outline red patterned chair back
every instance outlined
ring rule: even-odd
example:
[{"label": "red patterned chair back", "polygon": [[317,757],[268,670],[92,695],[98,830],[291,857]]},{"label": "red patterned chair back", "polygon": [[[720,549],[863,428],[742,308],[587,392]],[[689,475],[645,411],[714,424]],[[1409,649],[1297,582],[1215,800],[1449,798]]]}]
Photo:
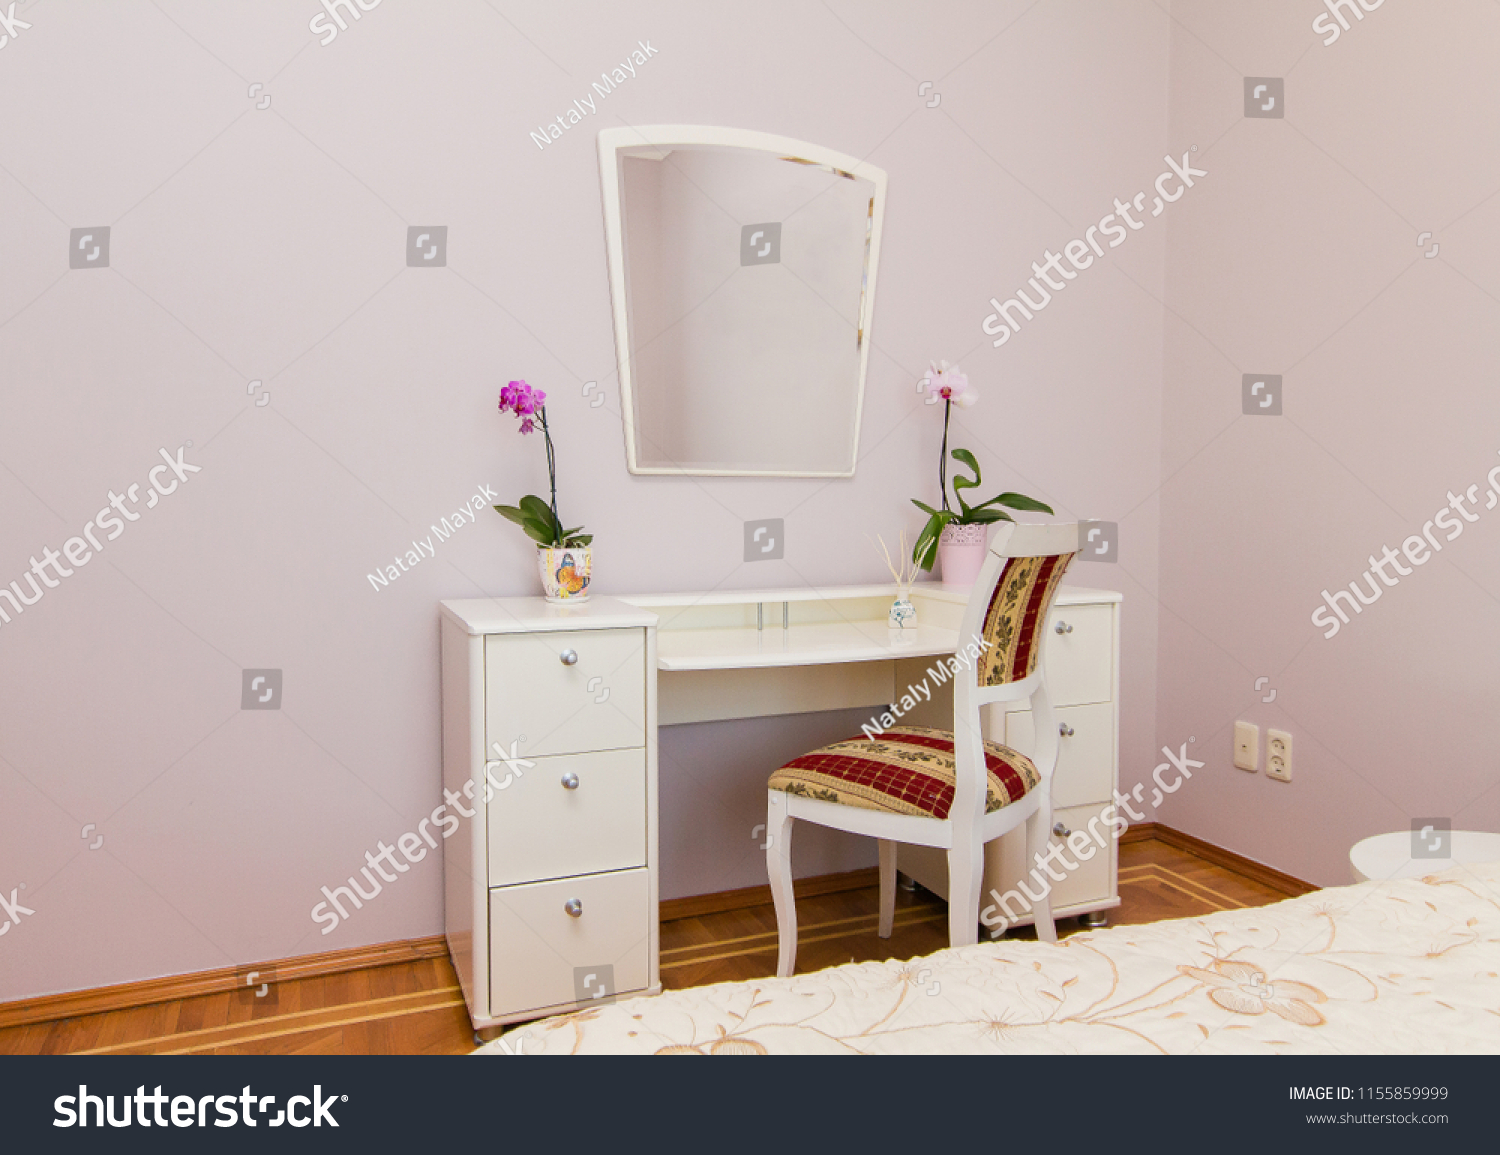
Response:
[{"label": "red patterned chair back", "polygon": [[990,545],[987,560],[973,591],[965,615],[964,637],[976,636],[986,643],[976,662],[976,686],[982,690],[1024,681],[1038,671],[1047,619],[1066,570],[1077,554],[1077,523],[1038,525],[1001,522]]},{"label": "red patterned chair back", "polygon": [[1077,551],[1064,554],[1008,557],[992,595],[983,620],[982,635],[989,644],[980,659],[977,682],[983,686],[993,686],[1021,680],[1035,672],[1044,638],[1043,632],[1048,614],[1063,576]]}]

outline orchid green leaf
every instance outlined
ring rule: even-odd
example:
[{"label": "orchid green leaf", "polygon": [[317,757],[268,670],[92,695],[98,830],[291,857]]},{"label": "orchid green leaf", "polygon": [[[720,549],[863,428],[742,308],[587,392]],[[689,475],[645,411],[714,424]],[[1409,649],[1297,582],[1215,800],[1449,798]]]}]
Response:
[{"label": "orchid green leaf", "polygon": [[984,505],[1000,504],[1016,510],[1043,512],[1049,514],[1054,514],[1052,507],[1033,498],[1017,493],[1007,492],[989,500]]},{"label": "orchid green leaf", "polygon": [[923,528],[913,549],[912,559],[923,571],[930,571],[936,560],[939,537],[947,524],[957,518],[953,511],[936,511]]}]

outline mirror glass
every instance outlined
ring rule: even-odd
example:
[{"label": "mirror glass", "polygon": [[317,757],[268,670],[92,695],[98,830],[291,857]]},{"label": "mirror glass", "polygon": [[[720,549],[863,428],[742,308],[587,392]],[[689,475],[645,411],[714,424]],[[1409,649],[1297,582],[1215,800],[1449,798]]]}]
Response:
[{"label": "mirror glass", "polygon": [[634,473],[763,474],[791,476],[850,476],[855,469],[885,174],[848,157],[800,143],[735,129],[605,129],[601,141],[617,350],[629,464]]}]

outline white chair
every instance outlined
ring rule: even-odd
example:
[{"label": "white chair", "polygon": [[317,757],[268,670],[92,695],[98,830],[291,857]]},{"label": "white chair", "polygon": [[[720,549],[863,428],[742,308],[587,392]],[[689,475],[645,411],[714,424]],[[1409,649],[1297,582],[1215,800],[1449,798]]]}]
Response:
[{"label": "white chair", "polygon": [[[795,964],[797,929],[790,858],[792,824],[795,818],[879,839],[880,936],[888,939],[893,929],[897,843],[945,849],[948,857],[950,946],[976,943],[985,844],[1027,823],[1027,865],[1046,852],[1052,823],[1051,785],[1058,754],[1058,730],[1040,660],[1046,620],[1060,582],[1077,549],[1077,525],[1000,524],[965,610],[959,634],[961,651],[985,647],[968,665],[951,674],[954,717],[952,732],[895,724],[872,740],[862,736],[816,750],[781,767],[768,782],[767,861],[779,929],[778,976],[791,976]],[[1030,699],[1038,745],[1033,759],[983,738],[981,706]],[[1057,940],[1048,895],[1031,904],[1039,940]]]}]

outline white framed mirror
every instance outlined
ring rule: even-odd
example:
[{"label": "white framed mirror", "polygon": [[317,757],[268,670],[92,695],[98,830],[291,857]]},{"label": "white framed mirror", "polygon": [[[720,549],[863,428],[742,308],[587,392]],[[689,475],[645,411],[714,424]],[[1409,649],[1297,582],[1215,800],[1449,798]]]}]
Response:
[{"label": "white framed mirror", "polygon": [[887,180],[885,171],[831,149],[760,132],[702,125],[602,129],[598,138],[610,286],[628,468],[632,474],[816,477],[852,477],[856,462]]}]

